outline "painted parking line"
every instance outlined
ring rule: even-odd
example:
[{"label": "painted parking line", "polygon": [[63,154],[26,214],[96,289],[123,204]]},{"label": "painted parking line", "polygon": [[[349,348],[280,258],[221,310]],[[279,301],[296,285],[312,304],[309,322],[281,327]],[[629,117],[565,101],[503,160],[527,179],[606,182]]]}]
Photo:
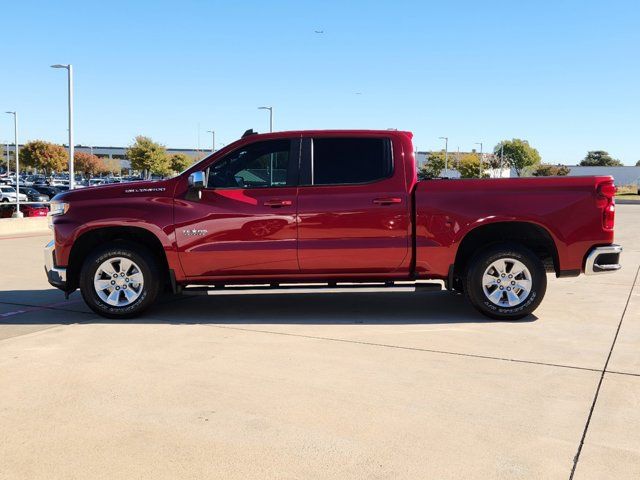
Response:
[{"label": "painted parking line", "polygon": [[[57,309],[57,307],[64,305],[71,305],[81,303],[81,300],[73,300],[69,301],[60,302],[38,306],[28,306],[21,309],[3,313],[0,314],[0,318],[5,318],[23,314],[28,313],[50,309]],[[78,313],[85,313],[83,312],[75,312]],[[60,310],[67,311],[62,309]]]}]

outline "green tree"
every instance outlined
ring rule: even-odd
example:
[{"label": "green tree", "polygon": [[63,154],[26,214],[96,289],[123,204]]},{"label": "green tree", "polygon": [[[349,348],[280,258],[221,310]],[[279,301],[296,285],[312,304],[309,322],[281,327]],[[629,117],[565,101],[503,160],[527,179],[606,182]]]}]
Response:
[{"label": "green tree", "polygon": [[494,147],[494,154],[498,157],[503,154],[505,163],[516,171],[516,175],[520,176],[525,168],[535,166],[541,162],[541,158],[539,152],[534,148],[529,145],[528,141],[520,139],[503,140]]},{"label": "green tree", "polygon": [[621,166],[623,165],[619,160],[612,158],[608,152],[604,151],[589,151],[585,157],[580,163],[581,166]]},{"label": "green tree", "polygon": [[479,154],[475,153],[469,153],[462,155],[457,165],[457,170],[459,171],[462,178],[477,178],[486,177],[486,175],[482,172],[482,168],[480,162]]},{"label": "green tree", "polygon": [[640,167],[640,160],[638,160],[635,165],[636,166]]},{"label": "green tree", "polygon": [[560,165],[540,164],[532,171],[532,176],[564,176],[568,175],[570,171],[569,167],[564,165]]},{"label": "green tree", "polygon": [[19,151],[20,163],[25,166],[45,171],[47,173],[56,172],[60,172],[67,169],[68,165],[68,153],[66,149],[60,145],[38,140],[26,143]]},{"label": "green tree", "polygon": [[96,156],[89,153],[81,152],[74,152],[74,170],[77,172],[81,172],[90,177],[103,172],[105,169],[104,161]]},{"label": "green tree", "polygon": [[143,136],[137,136],[134,143],[127,150],[127,156],[131,162],[131,167],[136,170],[143,171],[147,177],[152,174],[166,175],[170,169],[170,162],[164,146],[151,140],[150,138]]},{"label": "green tree", "polygon": [[177,153],[170,156],[170,167],[174,172],[179,173],[187,169],[194,162],[194,158],[186,154],[182,153]]},{"label": "green tree", "polygon": [[440,176],[442,171],[445,167],[445,151],[440,151],[438,152],[430,152],[427,156],[426,161],[421,167],[418,173],[418,177],[422,180],[428,178],[436,178]]},{"label": "green tree", "polygon": [[104,174],[120,174],[121,170],[121,162],[119,159],[107,158],[101,158],[102,168],[99,173]]}]

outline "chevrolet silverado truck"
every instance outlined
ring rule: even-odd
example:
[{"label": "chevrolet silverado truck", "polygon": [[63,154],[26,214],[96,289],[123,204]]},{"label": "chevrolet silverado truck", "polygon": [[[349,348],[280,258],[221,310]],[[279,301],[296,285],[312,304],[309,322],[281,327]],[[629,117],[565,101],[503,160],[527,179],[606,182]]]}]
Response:
[{"label": "chevrolet silverado truck", "polygon": [[464,295],[477,310],[494,319],[513,320],[532,313],[544,298],[548,272],[562,278],[618,271],[621,246],[613,244],[615,187],[610,176],[494,179],[446,179],[418,180],[411,132],[395,131],[300,131],[256,134],[249,130],[241,139],[208,156],[172,179],[111,185],[64,192],[53,199],[50,218],[55,238],[45,248],[45,269],[50,283],[68,294],[79,288],[90,309],[107,318],[132,318],[150,307],[161,293],[199,293],[250,285],[256,288],[292,288],[302,283],[310,287],[353,288],[369,285],[416,289],[430,283]]}]

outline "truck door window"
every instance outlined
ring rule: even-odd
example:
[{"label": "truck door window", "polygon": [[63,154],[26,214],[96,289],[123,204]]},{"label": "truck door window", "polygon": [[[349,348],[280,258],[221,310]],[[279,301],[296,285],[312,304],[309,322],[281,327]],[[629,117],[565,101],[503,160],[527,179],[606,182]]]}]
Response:
[{"label": "truck door window", "polygon": [[393,165],[390,140],[386,138],[314,138],[313,142],[312,165],[312,184],[319,185],[353,184],[368,183],[389,177],[393,172]]},{"label": "truck door window", "polygon": [[263,188],[289,186],[293,184],[288,174],[290,165],[289,161],[291,145],[290,140],[275,140],[254,143],[241,148],[228,155],[210,167],[208,178],[208,188]]}]

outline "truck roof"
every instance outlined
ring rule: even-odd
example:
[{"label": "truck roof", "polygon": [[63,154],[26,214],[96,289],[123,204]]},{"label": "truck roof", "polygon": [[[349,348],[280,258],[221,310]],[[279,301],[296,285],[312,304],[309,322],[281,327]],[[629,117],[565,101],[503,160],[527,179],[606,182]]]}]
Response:
[{"label": "truck roof", "polygon": [[268,138],[287,138],[292,136],[305,135],[309,136],[318,135],[340,135],[338,136],[352,135],[356,136],[361,135],[404,135],[413,138],[413,133],[409,131],[398,130],[394,129],[316,129],[314,130],[300,130],[282,131],[261,133],[257,133],[250,135],[254,139],[256,136]]}]

